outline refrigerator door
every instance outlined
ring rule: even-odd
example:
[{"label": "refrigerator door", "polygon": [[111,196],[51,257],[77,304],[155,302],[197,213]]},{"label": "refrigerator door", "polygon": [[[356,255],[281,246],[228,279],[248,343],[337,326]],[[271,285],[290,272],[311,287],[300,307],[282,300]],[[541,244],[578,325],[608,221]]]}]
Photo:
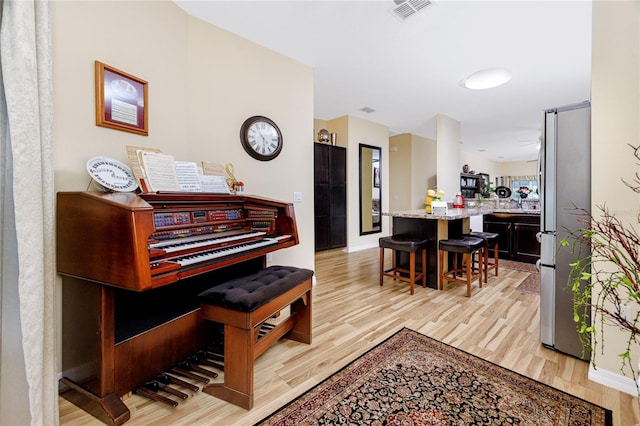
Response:
[{"label": "refrigerator door", "polygon": [[569,232],[586,226],[579,221],[582,210],[578,211],[576,208],[589,212],[591,204],[591,189],[590,108],[588,103],[558,110],[557,118],[556,175],[555,195],[556,199],[555,215],[556,236],[555,247],[556,292],[555,303],[555,348],[560,351],[581,358],[588,358],[588,354],[583,354],[583,348],[577,332],[577,325],[573,320],[573,294],[569,287],[570,264],[589,255],[591,249],[587,246],[557,248],[563,239],[569,237]]},{"label": "refrigerator door", "polygon": [[544,129],[541,146],[539,163],[540,171],[540,179],[539,183],[541,216],[541,232],[556,232],[556,226],[555,216],[556,206],[556,186],[557,178],[556,174],[557,116],[557,110],[548,110],[544,115]]},{"label": "refrigerator door", "polygon": [[540,337],[543,345],[553,348],[555,341],[555,294],[556,290],[555,285],[555,269],[552,267],[541,265],[540,270],[541,285],[540,290]]},{"label": "refrigerator door", "polygon": [[555,232],[544,232],[540,233],[541,255],[540,262],[542,266],[547,266],[554,267],[556,263],[556,236]]}]

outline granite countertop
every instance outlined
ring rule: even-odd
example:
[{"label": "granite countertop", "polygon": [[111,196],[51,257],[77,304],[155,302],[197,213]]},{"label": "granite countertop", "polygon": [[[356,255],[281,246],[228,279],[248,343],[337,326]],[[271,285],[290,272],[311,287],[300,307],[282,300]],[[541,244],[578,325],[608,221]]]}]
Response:
[{"label": "granite countertop", "polygon": [[540,215],[540,209],[525,209],[479,208],[455,208],[453,209],[448,209],[446,215],[439,215],[428,213],[423,209],[388,212],[382,212],[383,216],[397,217],[444,220],[453,220],[467,218],[473,216],[497,213],[525,214]]}]

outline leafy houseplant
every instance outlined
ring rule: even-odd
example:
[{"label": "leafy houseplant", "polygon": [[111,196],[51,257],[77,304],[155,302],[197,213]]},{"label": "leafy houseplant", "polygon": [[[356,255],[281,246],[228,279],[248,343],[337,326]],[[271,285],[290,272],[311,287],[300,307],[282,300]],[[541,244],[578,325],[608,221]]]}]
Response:
[{"label": "leafy houseplant", "polygon": [[[591,216],[585,209],[575,208],[578,220],[584,227],[569,233],[569,237],[561,242],[561,246],[571,246],[575,249],[582,241],[592,248],[590,256],[580,258],[570,265],[569,285],[573,293],[574,307],[574,318],[585,350],[592,350],[592,364],[595,368],[595,349],[600,348],[601,353],[604,348],[603,330],[605,325],[613,325],[626,333],[626,350],[619,355],[622,360],[621,370],[624,374],[625,366],[629,367],[640,395],[640,388],[637,375],[631,359],[631,349],[640,342],[640,282],[640,237],[637,230],[632,226],[624,223],[604,205],[598,207],[600,217]],[[640,195],[640,174],[636,172],[632,184],[623,179],[624,184],[636,193]],[[640,147],[631,146],[634,150],[634,156],[640,160]],[[636,306],[634,315],[629,306]],[[640,211],[636,219],[640,224]],[[590,312],[594,317],[591,321]]]}]

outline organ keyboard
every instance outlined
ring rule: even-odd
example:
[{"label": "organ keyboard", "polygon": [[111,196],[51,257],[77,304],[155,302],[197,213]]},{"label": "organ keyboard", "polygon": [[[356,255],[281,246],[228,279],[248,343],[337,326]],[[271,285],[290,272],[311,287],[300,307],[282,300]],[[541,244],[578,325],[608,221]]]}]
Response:
[{"label": "organ keyboard", "polygon": [[218,330],[200,319],[198,292],[234,277],[266,268],[266,254],[299,244],[293,205],[260,197],[197,193],[151,193],[147,194],[80,192],[60,192],[57,198],[57,271],[63,278],[63,361],[62,395],[79,405],[98,405],[107,423],[120,424],[128,419],[129,411],[119,398],[204,347],[215,335]]}]

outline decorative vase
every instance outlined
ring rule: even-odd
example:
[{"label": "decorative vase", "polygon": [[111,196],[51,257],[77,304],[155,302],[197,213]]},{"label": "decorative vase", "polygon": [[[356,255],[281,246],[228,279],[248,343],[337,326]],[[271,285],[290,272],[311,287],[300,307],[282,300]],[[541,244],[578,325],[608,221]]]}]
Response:
[{"label": "decorative vase", "polygon": [[524,193],[520,193],[519,196],[520,194],[520,198],[524,199],[528,197],[528,194]]}]

